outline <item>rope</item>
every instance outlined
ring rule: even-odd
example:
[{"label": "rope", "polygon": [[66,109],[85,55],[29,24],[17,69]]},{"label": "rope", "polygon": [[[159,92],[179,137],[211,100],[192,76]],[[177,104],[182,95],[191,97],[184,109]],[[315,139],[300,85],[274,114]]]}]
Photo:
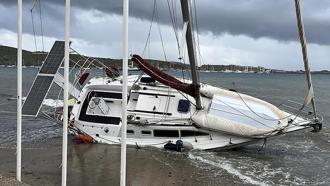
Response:
[{"label": "rope", "polygon": [[[252,117],[247,115],[235,108],[223,101],[219,99],[216,99],[219,101],[223,103],[227,106],[236,111],[240,113],[246,117],[247,117],[259,123],[264,126],[270,128],[274,128],[272,127],[271,127],[259,121]],[[213,109],[215,108],[210,108]]]},{"label": "rope", "polygon": [[[304,101],[304,103],[300,109],[295,113],[291,113],[291,114],[287,116],[282,118],[276,119],[265,118],[254,111],[245,101],[238,92],[236,92],[239,96],[242,101],[247,107],[250,111],[259,117],[265,120],[274,121],[278,121],[283,120],[289,118],[293,116],[295,116],[293,120],[292,118],[289,124],[296,126],[301,126],[297,124],[307,121],[312,122],[308,119],[304,119],[304,121],[294,123],[294,122],[298,117],[301,113],[306,105]],[[323,121],[323,118],[322,119]]]},{"label": "rope", "polygon": [[[98,136],[98,138],[100,138],[106,141],[113,142],[111,143],[121,144],[120,140],[120,138],[118,142],[116,141],[111,140]],[[148,144],[148,146],[152,146],[157,145],[165,144],[169,142],[171,142],[171,140],[166,140],[168,141],[160,142],[161,143]],[[137,146],[139,146],[136,141],[135,144]]]},{"label": "rope", "polygon": [[98,136],[97,137],[102,139],[106,141],[112,142],[113,143],[120,144],[122,142],[118,141],[119,142],[111,140]]},{"label": "rope", "polygon": [[165,113],[168,111],[169,107],[170,99],[170,95],[169,97],[170,93],[170,87],[168,87],[168,92],[167,90],[168,95],[166,99],[165,107],[163,113],[162,117],[160,122],[161,122],[167,117]]},{"label": "rope", "polygon": [[[295,124],[293,123],[298,117],[306,106],[306,102],[304,100],[304,104],[300,104],[302,105],[301,108],[298,109],[296,113],[292,113],[289,115],[285,117],[277,119],[274,119],[266,118],[260,115],[253,110],[246,102],[243,98],[238,91],[236,91],[236,92],[242,101],[249,110],[256,115],[261,118],[265,120],[274,121],[278,121],[283,120],[289,118],[293,116],[295,116],[294,119],[293,119],[290,121],[292,125],[297,125],[297,123]],[[235,83],[233,82],[234,89],[237,90],[236,88],[235,87]],[[306,119],[304,120],[311,121],[307,119]],[[305,96],[307,97],[309,95]],[[305,99],[306,101],[306,97]]]},{"label": "rope", "polygon": [[249,110],[256,115],[261,118],[265,120],[274,121],[278,121],[286,119],[294,115],[296,116],[297,115],[302,111],[305,106],[305,104],[303,104],[301,108],[300,108],[296,114],[292,114],[282,118],[276,119],[274,119],[266,118],[260,115],[251,108],[245,101],[238,92],[236,92],[242,101]]}]

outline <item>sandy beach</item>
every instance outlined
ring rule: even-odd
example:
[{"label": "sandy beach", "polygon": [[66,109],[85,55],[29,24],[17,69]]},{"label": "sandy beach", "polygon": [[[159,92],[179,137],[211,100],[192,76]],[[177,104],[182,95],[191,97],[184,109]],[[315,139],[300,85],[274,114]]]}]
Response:
[{"label": "sandy beach", "polygon": [[[127,185],[192,185],[218,185],[220,184],[231,185],[235,182],[230,182],[226,183],[223,179],[216,179],[220,175],[205,174],[205,169],[196,167],[187,157],[186,153],[165,152],[158,149],[137,149],[130,147],[127,151]],[[68,185],[119,185],[120,172],[120,147],[116,146],[100,144],[78,144],[71,141],[68,148]],[[31,185],[61,185],[61,138],[56,138],[49,141],[41,143],[27,144],[23,145],[22,158],[22,181]],[[9,177],[15,177],[16,162],[15,147],[2,147],[0,155],[1,162],[0,165],[0,174]]]}]

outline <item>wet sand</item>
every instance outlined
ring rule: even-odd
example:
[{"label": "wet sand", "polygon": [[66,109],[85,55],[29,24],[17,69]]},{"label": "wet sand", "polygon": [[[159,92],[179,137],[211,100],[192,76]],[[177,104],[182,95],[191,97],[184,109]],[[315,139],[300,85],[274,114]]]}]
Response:
[{"label": "wet sand", "polygon": [[1,175],[0,176],[0,186],[30,186],[26,184],[21,182],[17,181],[15,177],[5,177]]},{"label": "wet sand", "polygon": [[[235,183],[222,180],[224,179],[218,179],[219,175],[208,175],[206,171],[194,165],[187,157],[187,153],[181,153],[169,152],[157,149],[136,149],[132,147],[127,149],[127,185],[139,185],[144,186],[148,185],[152,186],[157,185],[231,185]],[[120,173],[120,147],[111,145],[99,144],[78,144],[70,142],[68,149],[68,185],[119,185]],[[61,185],[61,139],[57,138],[43,144],[39,143],[31,145],[23,145],[22,156],[22,180],[26,183],[32,185]],[[15,147],[2,147],[0,155],[0,174],[9,177],[15,177],[16,162]]]},{"label": "wet sand", "polygon": [[[50,148],[38,147],[24,147],[22,150],[22,181],[28,184],[33,185],[61,185],[61,169],[57,167],[59,167],[61,161],[61,157],[60,148],[56,148],[48,147]],[[0,157],[1,161],[0,166],[0,174],[1,174],[7,177],[16,177],[16,149],[11,147],[1,149]]]}]

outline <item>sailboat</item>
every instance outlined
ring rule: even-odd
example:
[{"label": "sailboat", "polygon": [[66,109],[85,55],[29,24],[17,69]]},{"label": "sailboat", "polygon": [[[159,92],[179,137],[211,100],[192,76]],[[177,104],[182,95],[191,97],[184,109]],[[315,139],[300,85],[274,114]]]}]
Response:
[{"label": "sailboat", "polygon": [[132,60],[130,67],[129,65],[128,67],[128,71],[139,71],[140,69],[136,67],[135,68]]},{"label": "sailboat", "polygon": [[[206,150],[213,149],[228,149],[243,146],[277,136],[305,129],[312,128],[314,132],[321,130],[322,125],[317,116],[303,116],[301,112],[291,113],[260,99],[244,94],[232,89],[228,90],[199,82],[196,66],[196,56],[193,35],[191,26],[189,0],[181,0],[181,8],[186,31],[185,36],[192,80],[188,81],[173,77],[160,70],[137,54],[132,55],[132,60],[144,74],[128,76],[128,100],[122,100],[122,77],[112,68],[100,63],[106,71],[107,76],[101,77],[93,77],[88,80],[85,74],[81,74],[70,86],[70,94],[74,100],[71,105],[69,129],[76,139],[84,142],[114,144],[121,144],[121,130],[123,126],[121,120],[122,101],[127,101],[127,145],[134,146],[138,148],[151,146],[179,151],[194,149]],[[23,114],[36,116],[41,111],[35,102],[46,96],[53,81],[59,86],[63,86],[63,79],[58,71],[63,56],[59,56],[64,49],[64,42],[56,41],[51,51],[48,55],[28,95],[23,107]],[[36,99],[36,91],[41,84],[45,87],[42,92],[41,98]],[[313,97],[309,93],[304,104],[308,104]],[[41,112],[45,116],[51,119],[52,114]],[[60,110],[57,116],[57,120],[62,120]],[[56,65],[50,67],[49,63],[53,62],[57,60]],[[54,79],[49,79],[50,75],[46,73],[51,73]],[[82,89],[76,88],[79,83]]]}]

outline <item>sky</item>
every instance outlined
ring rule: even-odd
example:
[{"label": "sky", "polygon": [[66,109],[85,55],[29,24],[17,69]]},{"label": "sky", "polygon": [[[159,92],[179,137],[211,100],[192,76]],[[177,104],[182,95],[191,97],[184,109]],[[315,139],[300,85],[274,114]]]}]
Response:
[{"label": "sky", "polygon": [[[205,64],[259,66],[277,69],[292,70],[304,69],[296,22],[294,0],[191,0],[192,4],[193,22],[197,26],[195,38],[199,41],[199,65]],[[147,58],[175,61],[180,57],[186,57],[182,32],[183,25],[179,0],[130,0],[129,35],[129,53],[139,54]],[[101,57],[122,58],[122,0],[72,0],[71,29],[72,48],[85,55]],[[39,12],[41,9],[44,46],[44,50],[48,51],[55,40],[64,40],[64,0],[40,0],[40,6],[37,2],[32,12],[33,20],[30,12],[35,0],[24,0],[23,9],[23,48],[29,50],[43,50]],[[310,66],[312,70],[330,70],[330,0],[301,0],[301,8],[305,26]],[[0,0],[0,45],[16,46],[17,16],[17,1],[11,0]],[[177,26],[173,27],[169,7],[172,12],[172,18],[177,20]],[[36,36],[36,46],[34,40],[34,31]],[[150,29],[150,38],[147,43],[149,31]],[[32,19],[34,23],[32,27]]]}]

